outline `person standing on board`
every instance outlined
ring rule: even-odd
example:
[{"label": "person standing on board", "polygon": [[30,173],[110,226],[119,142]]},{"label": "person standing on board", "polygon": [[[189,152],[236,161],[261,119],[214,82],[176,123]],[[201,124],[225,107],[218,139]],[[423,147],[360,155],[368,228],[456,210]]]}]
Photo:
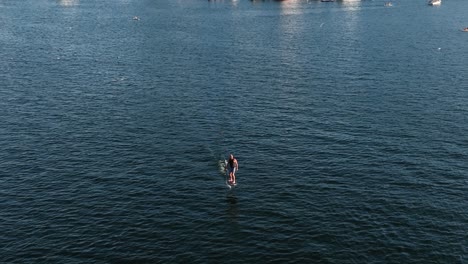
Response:
[{"label": "person standing on board", "polygon": [[236,184],[236,179],[235,174],[238,169],[238,163],[237,161],[231,153],[229,159],[227,162],[227,171],[229,174],[229,180],[228,180],[230,184]]}]

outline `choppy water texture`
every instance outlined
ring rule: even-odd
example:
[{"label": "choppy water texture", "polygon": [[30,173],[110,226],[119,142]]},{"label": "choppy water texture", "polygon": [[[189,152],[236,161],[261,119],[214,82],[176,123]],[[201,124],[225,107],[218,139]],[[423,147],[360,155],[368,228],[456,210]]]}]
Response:
[{"label": "choppy water texture", "polygon": [[[468,34],[460,30],[468,25],[468,0],[447,0],[439,7],[429,7],[425,1],[402,0],[393,2],[393,7],[384,7],[384,1],[302,1],[102,0],[0,0],[0,230],[0,263],[412,263],[468,263],[468,79]],[[229,191],[218,163],[231,151],[239,159],[238,186]]]}]

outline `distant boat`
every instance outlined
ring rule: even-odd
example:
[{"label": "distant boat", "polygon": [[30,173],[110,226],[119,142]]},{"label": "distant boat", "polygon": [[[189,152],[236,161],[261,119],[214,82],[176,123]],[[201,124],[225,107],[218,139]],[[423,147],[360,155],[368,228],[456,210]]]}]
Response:
[{"label": "distant boat", "polygon": [[394,5],[390,2],[386,2],[385,5],[386,7],[390,7]]},{"label": "distant boat", "polygon": [[463,32],[468,32],[468,27],[464,27],[466,28],[462,29]]},{"label": "distant boat", "polygon": [[441,5],[441,0],[431,0],[427,3],[432,6]]}]

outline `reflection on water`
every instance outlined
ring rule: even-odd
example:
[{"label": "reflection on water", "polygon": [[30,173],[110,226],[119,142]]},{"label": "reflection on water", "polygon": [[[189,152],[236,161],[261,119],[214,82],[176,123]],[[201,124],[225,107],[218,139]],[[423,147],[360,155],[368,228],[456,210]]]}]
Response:
[{"label": "reflection on water", "polygon": [[287,65],[297,65],[298,61],[298,56],[300,56],[300,51],[303,47],[297,44],[301,42],[301,39],[304,35],[305,26],[309,26],[303,21],[304,13],[308,10],[302,7],[304,2],[303,0],[289,0],[287,1],[282,1],[280,7],[281,5],[281,12],[279,28],[281,33],[281,37],[278,42],[281,49],[279,49],[278,53],[281,57],[282,61]]},{"label": "reflection on water", "polygon": [[75,6],[79,4],[79,0],[58,0],[58,4],[62,6]]},{"label": "reflection on water", "polygon": [[239,1],[240,0],[225,0],[227,1],[223,0],[208,0],[208,2],[218,2],[223,3],[228,2],[232,4],[232,6],[236,7],[238,5]]},{"label": "reflection on water", "polygon": [[301,0],[287,0],[279,2],[281,3],[281,13],[282,15],[295,14],[301,13],[305,10],[301,7],[303,1]]},{"label": "reflection on water", "polygon": [[227,215],[229,219],[232,223],[237,223],[238,215],[238,208],[237,203],[238,205],[238,200],[236,196],[232,193],[230,192],[227,196],[226,200],[228,204],[227,213]]},{"label": "reflection on water", "polygon": [[343,4],[342,5],[351,7],[356,6],[358,6],[360,4],[360,0],[340,0],[336,2]]}]

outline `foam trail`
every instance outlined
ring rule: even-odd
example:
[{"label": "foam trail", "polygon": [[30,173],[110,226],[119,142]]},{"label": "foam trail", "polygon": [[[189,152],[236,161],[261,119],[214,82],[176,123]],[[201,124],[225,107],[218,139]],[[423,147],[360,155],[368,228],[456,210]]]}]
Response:
[{"label": "foam trail", "polygon": [[226,172],[226,168],[227,162],[226,160],[218,160],[218,167],[220,174],[222,174],[224,176],[225,184],[229,189],[232,189],[232,187],[228,182],[228,176]]},{"label": "foam trail", "polygon": [[218,160],[218,168],[220,173],[224,175],[226,172],[226,164],[225,160]]}]

